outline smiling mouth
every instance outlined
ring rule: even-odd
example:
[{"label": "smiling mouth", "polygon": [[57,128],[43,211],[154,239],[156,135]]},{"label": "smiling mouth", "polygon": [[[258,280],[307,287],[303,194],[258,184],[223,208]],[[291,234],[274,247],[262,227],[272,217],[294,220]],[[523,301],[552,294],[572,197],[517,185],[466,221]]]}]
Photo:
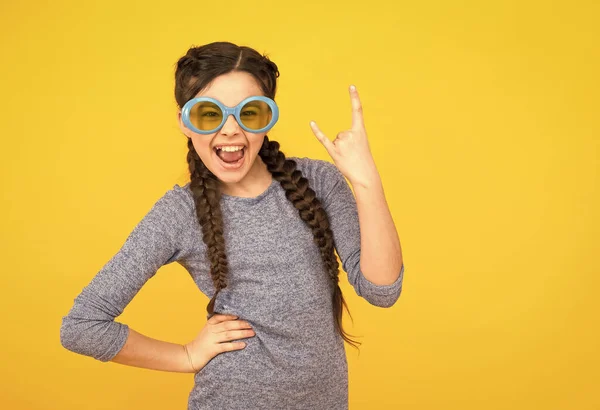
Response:
[{"label": "smiling mouth", "polygon": [[230,152],[223,151],[216,147],[213,150],[224,168],[230,168],[228,169],[236,168],[236,166],[241,166],[241,164],[244,160],[247,148],[245,145],[241,150]]}]

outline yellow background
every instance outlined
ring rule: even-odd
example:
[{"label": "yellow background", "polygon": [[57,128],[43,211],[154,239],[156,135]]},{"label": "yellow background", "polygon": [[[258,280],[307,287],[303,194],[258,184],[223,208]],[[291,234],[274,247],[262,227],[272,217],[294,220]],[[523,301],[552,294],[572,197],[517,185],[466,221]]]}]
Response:
[{"label": "yellow background", "polygon": [[[306,1],[210,2],[188,1],[162,2],[4,2],[0,7],[1,76],[2,273],[0,277],[2,315],[0,408],[10,409],[185,409],[193,375],[148,370],[99,361],[67,351],[59,342],[60,322],[81,290],[120,247],[128,234],[165,190],[186,181],[186,140],[177,128],[173,86],[174,63],[191,46],[224,39],[266,52],[280,67],[279,93],[280,121],[269,136],[281,142],[283,153],[332,160],[311,132],[308,121],[314,119],[331,138],[351,124],[348,84],[356,84],[362,99],[369,138],[401,241],[406,268],[403,294],[392,309],[376,308],[357,296],[344,277],[343,288],[355,322],[344,316],[349,332],[363,336],[360,356],[349,345],[350,409],[600,409],[599,265],[599,76],[600,8],[597,1]],[[179,264],[162,268],[117,319],[152,337],[182,344],[192,339],[204,324],[207,299]]]}]

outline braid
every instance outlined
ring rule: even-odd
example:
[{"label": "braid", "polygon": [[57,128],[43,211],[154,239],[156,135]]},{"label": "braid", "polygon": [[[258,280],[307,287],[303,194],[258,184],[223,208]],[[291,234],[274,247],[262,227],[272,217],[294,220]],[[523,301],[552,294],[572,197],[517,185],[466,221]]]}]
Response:
[{"label": "braid", "polygon": [[350,338],[348,333],[343,330],[342,323],[343,306],[350,313],[339,286],[339,264],[334,251],[334,245],[333,234],[330,228],[328,217],[313,189],[309,187],[308,181],[296,167],[296,162],[286,158],[285,154],[279,149],[280,145],[277,141],[270,141],[266,135],[263,144],[259,152],[260,156],[275,180],[279,181],[284,190],[286,196],[298,210],[301,218],[310,228],[314,236],[314,241],[318,246],[328,275],[333,286],[332,300],[334,309],[334,316],[336,328],[346,342],[356,347],[356,342]]},{"label": "braid", "polygon": [[189,151],[187,157],[190,174],[190,187],[195,201],[197,217],[202,229],[204,242],[207,246],[207,252],[210,263],[210,273],[216,290],[207,307],[207,313],[214,314],[214,303],[219,292],[227,286],[227,280],[228,269],[223,230],[223,225],[220,204],[220,198],[221,194],[216,176],[209,171],[199,157],[193,146],[192,140],[188,138],[188,145]]}]

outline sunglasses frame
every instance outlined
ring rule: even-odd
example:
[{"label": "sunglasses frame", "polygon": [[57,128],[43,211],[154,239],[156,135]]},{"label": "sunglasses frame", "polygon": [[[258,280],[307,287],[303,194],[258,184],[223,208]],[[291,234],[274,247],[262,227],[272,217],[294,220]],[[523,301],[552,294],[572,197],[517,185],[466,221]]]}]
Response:
[{"label": "sunglasses frame", "polygon": [[[242,101],[234,107],[229,107],[214,98],[208,97],[199,97],[189,100],[182,109],[182,119],[187,128],[199,134],[211,134],[216,132],[221,129],[231,114],[237,121],[239,126],[246,131],[252,133],[258,133],[265,132],[271,129],[279,119],[279,110],[277,105],[274,100],[264,96],[251,96]],[[211,130],[201,130],[197,128],[191,123],[190,118],[191,110],[195,104],[205,101],[212,102],[220,108],[223,114],[222,122],[215,128]],[[251,101],[263,101],[270,107],[272,114],[271,121],[263,128],[256,130],[246,127],[241,119],[240,114],[243,106]]]}]

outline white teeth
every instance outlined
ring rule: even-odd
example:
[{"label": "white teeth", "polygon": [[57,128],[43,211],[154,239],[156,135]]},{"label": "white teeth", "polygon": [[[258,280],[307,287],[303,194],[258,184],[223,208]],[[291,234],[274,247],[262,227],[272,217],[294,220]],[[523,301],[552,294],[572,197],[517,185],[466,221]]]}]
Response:
[{"label": "white teeth", "polygon": [[220,149],[227,152],[233,152],[238,151],[244,148],[243,146],[239,146],[235,147],[231,146],[225,146],[221,147],[217,147],[217,150]]}]

